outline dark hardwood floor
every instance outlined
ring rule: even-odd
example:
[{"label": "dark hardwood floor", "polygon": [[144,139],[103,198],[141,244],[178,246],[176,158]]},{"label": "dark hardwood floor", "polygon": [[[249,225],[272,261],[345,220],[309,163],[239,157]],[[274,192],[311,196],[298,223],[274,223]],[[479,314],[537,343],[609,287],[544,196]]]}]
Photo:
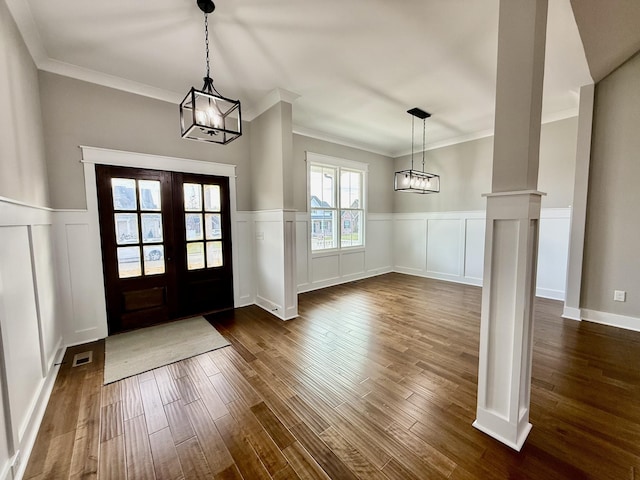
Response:
[{"label": "dark hardwood floor", "polygon": [[[299,296],[299,318],[285,323],[254,306],[209,319],[233,345],[102,387],[103,341],[68,350],[26,471],[26,479],[98,478],[103,479],[346,479],[640,479],[640,333],[560,318],[562,303],[538,298],[536,308],[530,419],[534,427],[522,451],[518,454],[470,426],[475,417],[481,289],[397,274],[389,274]],[[72,355],[93,348],[95,362],[70,369]]]}]

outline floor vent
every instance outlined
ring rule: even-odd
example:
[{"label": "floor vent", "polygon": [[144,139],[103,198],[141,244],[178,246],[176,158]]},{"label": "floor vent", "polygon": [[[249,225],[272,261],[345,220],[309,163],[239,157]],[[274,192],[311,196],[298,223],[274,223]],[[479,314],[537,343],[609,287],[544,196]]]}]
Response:
[{"label": "floor vent", "polygon": [[73,367],[74,367],[90,363],[92,362],[92,351],[89,351],[81,353],[75,355],[73,359],[72,366]]}]

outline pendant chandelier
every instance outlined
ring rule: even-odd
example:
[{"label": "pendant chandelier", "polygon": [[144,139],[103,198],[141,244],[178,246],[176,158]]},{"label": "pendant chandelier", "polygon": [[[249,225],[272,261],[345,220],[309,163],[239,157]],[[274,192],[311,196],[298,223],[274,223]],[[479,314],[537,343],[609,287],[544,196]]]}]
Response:
[{"label": "pendant chandelier", "polygon": [[201,90],[192,87],[180,105],[181,137],[185,138],[212,143],[226,144],[234,140],[242,135],[241,108],[240,101],[228,99],[220,94],[215,88],[210,74],[209,49],[208,15],[216,9],[212,0],[197,0],[197,5],[204,14],[205,47],[206,51],[206,74],[204,78],[204,84]]},{"label": "pendant chandelier", "polygon": [[[432,193],[438,193],[440,190],[440,179],[439,175],[424,172],[425,158],[426,119],[432,115],[417,107],[407,111],[412,117],[412,140],[411,163],[411,169],[395,172],[394,183],[394,190],[397,191],[423,194]],[[422,158],[422,171],[414,170],[414,126],[416,117],[422,119],[423,125]]]}]

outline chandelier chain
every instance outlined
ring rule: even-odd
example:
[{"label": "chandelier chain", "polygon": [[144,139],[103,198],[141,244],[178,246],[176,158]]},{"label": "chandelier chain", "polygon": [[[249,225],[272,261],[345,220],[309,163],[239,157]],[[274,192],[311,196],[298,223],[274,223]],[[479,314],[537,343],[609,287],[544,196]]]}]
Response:
[{"label": "chandelier chain", "polygon": [[411,170],[413,170],[414,166],[414,124],[415,118],[416,117],[412,116],[412,132],[411,151]]},{"label": "chandelier chain", "polygon": [[206,77],[209,78],[210,76],[210,69],[209,52],[210,54],[209,47],[209,42],[208,21],[208,14],[205,13],[204,18],[205,16],[205,35],[206,57]]}]

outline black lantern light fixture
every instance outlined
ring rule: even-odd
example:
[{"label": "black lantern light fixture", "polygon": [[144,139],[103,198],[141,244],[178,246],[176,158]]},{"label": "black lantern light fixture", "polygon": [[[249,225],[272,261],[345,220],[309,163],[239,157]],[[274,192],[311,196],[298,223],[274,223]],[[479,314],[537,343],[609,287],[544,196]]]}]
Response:
[{"label": "black lantern light fixture", "polygon": [[210,73],[209,50],[208,15],[215,10],[215,5],[212,0],[197,0],[197,5],[204,14],[206,58],[206,75],[204,79],[204,85],[200,91],[193,86],[180,105],[181,137],[185,138],[212,143],[226,144],[234,140],[242,135],[241,105],[239,100],[232,100],[221,95],[215,88]]},{"label": "black lantern light fixture", "polygon": [[[425,159],[426,121],[431,115],[422,109],[416,107],[407,111],[412,117],[412,140],[411,163],[411,169],[395,172],[394,183],[394,190],[396,191],[417,193],[421,194],[436,193],[440,192],[440,179],[439,175],[424,172]],[[423,125],[422,164],[422,171],[414,170],[414,126],[416,117],[422,119]]]}]

